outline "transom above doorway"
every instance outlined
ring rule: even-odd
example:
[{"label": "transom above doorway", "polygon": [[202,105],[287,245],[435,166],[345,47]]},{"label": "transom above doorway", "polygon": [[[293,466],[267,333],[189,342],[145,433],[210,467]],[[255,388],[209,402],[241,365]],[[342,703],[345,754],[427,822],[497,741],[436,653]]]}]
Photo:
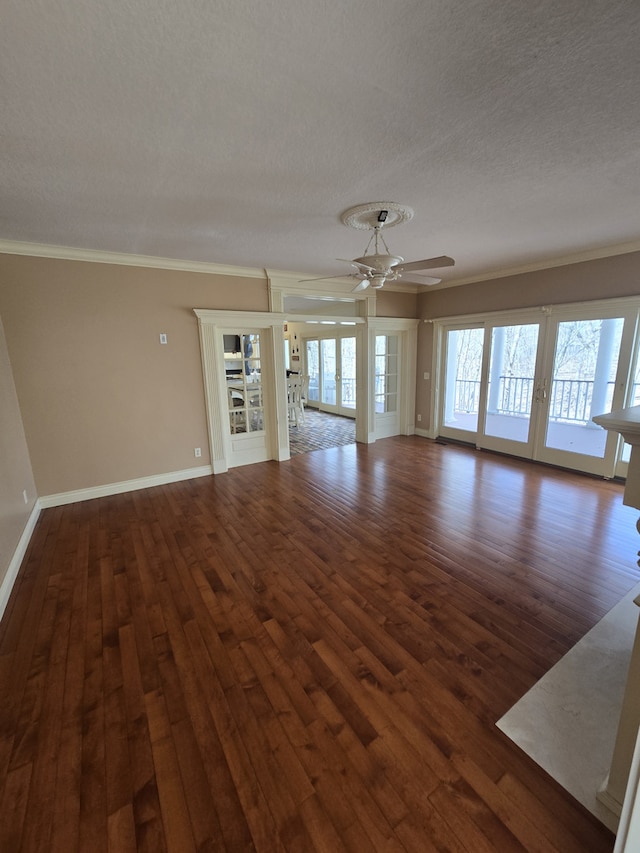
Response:
[{"label": "transom above doorway", "polygon": [[376,295],[367,291],[353,293],[353,283],[351,279],[323,281],[301,284],[298,278],[284,273],[271,273],[267,270],[268,278],[270,311],[284,314],[303,323],[307,317],[312,320],[333,319],[340,317],[356,319],[375,316]]}]

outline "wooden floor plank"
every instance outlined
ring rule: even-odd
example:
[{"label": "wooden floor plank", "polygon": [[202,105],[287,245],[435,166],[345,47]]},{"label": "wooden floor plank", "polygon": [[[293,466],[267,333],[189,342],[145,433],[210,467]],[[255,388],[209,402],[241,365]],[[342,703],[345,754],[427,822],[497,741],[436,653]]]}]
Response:
[{"label": "wooden floor plank", "polygon": [[42,511],[0,627],[0,849],[4,852],[77,851],[295,851],[400,851],[611,853],[614,837],[495,727],[498,718],[637,582],[635,513],[621,504],[621,485],[411,436],[299,455],[286,463],[263,463],[226,473]]}]

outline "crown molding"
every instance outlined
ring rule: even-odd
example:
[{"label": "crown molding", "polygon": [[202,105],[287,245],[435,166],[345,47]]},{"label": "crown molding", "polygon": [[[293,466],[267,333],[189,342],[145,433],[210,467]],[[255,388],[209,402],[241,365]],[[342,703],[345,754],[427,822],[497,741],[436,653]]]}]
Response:
[{"label": "crown molding", "polygon": [[594,249],[546,260],[471,276],[451,281],[443,281],[439,284],[429,286],[429,290],[435,290],[528,273],[543,270],[631,253],[640,252],[640,240]]},{"label": "crown molding", "polygon": [[[288,271],[226,265],[216,263],[133,254],[6,240],[0,240],[0,254],[6,254],[118,265],[253,278],[279,280],[283,284],[300,284],[305,274]],[[426,292],[533,272],[636,252],[640,252],[640,240],[636,240],[541,261],[488,272],[432,285],[421,285],[410,282],[385,283],[385,289],[421,294]],[[336,289],[341,289],[352,280],[346,276],[335,281],[340,283]]]},{"label": "crown molding", "polygon": [[232,266],[214,263],[123,253],[14,241],[0,240],[0,253],[86,262],[131,266],[212,274],[266,279],[265,269],[259,268]]}]

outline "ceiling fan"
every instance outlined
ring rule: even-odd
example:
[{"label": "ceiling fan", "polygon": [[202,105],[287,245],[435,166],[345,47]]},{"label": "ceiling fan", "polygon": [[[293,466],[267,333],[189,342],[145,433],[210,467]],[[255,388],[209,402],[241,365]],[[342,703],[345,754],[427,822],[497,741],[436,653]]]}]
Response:
[{"label": "ceiling fan", "polygon": [[[357,228],[371,230],[372,234],[362,256],[351,260],[337,259],[353,265],[354,271],[348,275],[359,281],[352,292],[362,291],[368,287],[375,289],[382,288],[386,282],[395,281],[401,278],[404,273],[412,273],[412,280],[426,285],[438,283],[442,279],[421,275],[421,271],[441,268],[454,265],[454,260],[447,256],[442,256],[405,263],[403,257],[391,253],[381,232],[386,222],[389,227],[412,217],[413,212],[411,208],[393,203],[373,203],[352,208],[343,214],[342,219],[343,223]],[[327,278],[342,278],[346,276],[329,276],[305,281],[323,280]],[[380,252],[380,242],[386,252]],[[373,243],[373,252],[369,253]],[[392,220],[388,221],[391,212]]]}]

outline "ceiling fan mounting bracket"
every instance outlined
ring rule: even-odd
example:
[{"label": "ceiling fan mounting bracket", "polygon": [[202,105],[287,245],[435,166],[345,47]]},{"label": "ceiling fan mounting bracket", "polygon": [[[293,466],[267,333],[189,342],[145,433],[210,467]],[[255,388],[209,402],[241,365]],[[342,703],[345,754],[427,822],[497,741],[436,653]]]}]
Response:
[{"label": "ceiling fan mounting bracket", "polygon": [[[342,223],[347,226],[360,230],[369,230],[384,225],[385,230],[396,225],[409,221],[414,215],[413,209],[405,205],[387,201],[382,202],[375,202],[354,206],[343,212],[340,218]],[[386,216],[382,213],[386,211]]]}]

